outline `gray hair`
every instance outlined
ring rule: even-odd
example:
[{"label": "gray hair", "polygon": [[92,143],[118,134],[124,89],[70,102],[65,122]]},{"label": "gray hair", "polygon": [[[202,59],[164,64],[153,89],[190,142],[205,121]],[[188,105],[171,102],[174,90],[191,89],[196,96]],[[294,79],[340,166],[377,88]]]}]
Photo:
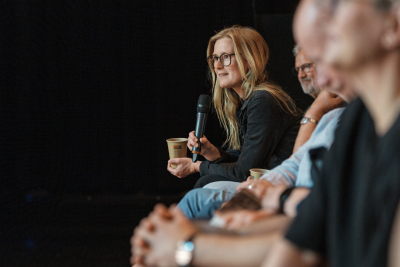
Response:
[{"label": "gray hair", "polygon": [[299,52],[300,52],[301,48],[296,44],[293,49],[292,51],[294,56],[295,58]]}]

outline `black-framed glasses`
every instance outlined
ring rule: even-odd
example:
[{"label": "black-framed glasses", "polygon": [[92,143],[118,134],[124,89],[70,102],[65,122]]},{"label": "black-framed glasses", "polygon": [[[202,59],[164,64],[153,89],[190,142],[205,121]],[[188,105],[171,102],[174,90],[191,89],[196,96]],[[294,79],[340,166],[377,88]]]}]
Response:
[{"label": "black-framed glasses", "polygon": [[224,53],[225,54],[221,54],[219,57],[215,55],[211,56],[208,57],[207,60],[210,67],[214,69],[215,64],[220,60],[221,64],[225,67],[225,66],[229,66],[231,63],[231,56],[236,54],[234,53],[230,54]]},{"label": "black-framed glasses", "polygon": [[300,68],[303,72],[308,73],[312,70],[314,69],[314,63],[306,63],[300,66],[301,67],[296,67],[292,68],[292,71],[295,76],[299,76],[298,75]]}]

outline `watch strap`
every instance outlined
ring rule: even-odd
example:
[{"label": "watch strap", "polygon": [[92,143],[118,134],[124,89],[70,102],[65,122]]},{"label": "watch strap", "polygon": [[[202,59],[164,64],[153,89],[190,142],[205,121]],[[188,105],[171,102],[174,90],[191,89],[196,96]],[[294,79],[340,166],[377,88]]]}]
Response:
[{"label": "watch strap", "polygon": [[302,125],[308,123],[306,122],[311,122],[317,124],[318,124],[318,121],[312,118],[307,117],[303,117],[303,118],[300,123]]}]

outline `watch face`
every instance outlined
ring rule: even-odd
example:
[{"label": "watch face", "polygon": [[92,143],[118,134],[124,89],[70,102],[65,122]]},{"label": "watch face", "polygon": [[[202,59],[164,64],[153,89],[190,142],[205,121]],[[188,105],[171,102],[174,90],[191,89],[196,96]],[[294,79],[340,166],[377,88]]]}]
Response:
[{"label": "watch face", "polygon": [[188,265],[191,261],[192,257],[192,252],[190,252],[182,250],[179,250],[175,252],[175,259],[176,263],[180,266],[184,266]]},{"label": "watch face", "polygon": [[301,123],[301,124],[305,124],[308,120],[308,118],[302,118]]},{"label": "watch face", "polygon": [[175,253],[175,258],[176,264],[178,264],[180,266],[185,266],[189,265],[192,259],[193,255],[194,246],[193,242],[189,241],[185,242],[184,241],[180,241],[179,243],[178,241],[178,247]]}]

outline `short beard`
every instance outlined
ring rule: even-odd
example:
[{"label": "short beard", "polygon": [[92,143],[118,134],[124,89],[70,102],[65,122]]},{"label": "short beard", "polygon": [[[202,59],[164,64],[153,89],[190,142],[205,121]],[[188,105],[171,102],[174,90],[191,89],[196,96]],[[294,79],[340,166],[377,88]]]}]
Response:
[{"label": "short beard", "polygon": [[304,93],[314,97],[313,95],[317,96],[320,92],[320,88],[319,90],[314,84],[313,80],[311,78],[310,80],[311,82],[309,86],[305,86],[302,82],[301,85],[302,88]]}]

